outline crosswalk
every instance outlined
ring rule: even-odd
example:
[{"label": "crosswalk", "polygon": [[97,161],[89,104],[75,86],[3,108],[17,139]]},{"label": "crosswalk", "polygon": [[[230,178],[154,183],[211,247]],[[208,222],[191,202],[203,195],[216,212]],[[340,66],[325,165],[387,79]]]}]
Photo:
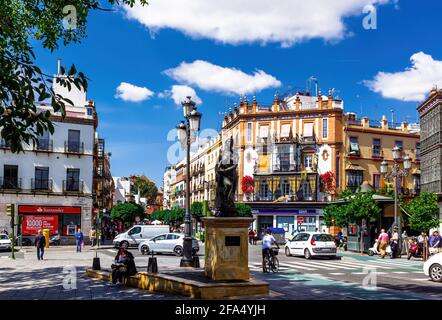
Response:
[{"label": "crosswalk", "polygon": [[[294,259],[280,261],[280,272],[316,272],[327,273],[331,275],[342,275],[350,273],[355,274],[363,274],[367,269],[374,270],[379,274],[398,273],[396,274],[415,273],[422,273],[422,263],[417,261],[399,260],[385,260],[381,259],[359,260],[354,259],[350,260],[304,260],[300,258],[292,258]],[[256,262],[249,265],[249,266],[252,271],[257,271],[262,270],[262,266],[260,263]]]}]

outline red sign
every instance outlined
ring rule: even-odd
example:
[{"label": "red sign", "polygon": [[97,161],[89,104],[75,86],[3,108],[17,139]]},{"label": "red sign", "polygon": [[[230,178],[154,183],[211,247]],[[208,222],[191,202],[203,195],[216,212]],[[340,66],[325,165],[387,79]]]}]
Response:
[{"label": "red sign", "polygon": [[297,220],[298,223],[304,223],[304,218],[302,217],[298,217]]},{"label": "red sign", "polygon": [[18,212],[21,213],[27,213],[48,214],[60,214],[58,213],[67,214],[81,214],[81,207],[76,207],[54,206],[28,206],[24,205],[24,206],[20,205],[18,208]]},{"label": "red sign", "polygon": [[22,222],[22,233],[27,235],[32,234],[37,234],[38,230],[49,229],[50,234],[58,233],[58,216],[50,215],[24,215]]}]

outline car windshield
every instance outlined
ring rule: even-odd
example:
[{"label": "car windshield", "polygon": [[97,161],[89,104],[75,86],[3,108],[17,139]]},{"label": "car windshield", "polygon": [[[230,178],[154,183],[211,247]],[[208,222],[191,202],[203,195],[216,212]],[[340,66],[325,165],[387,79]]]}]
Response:
[{"label": "car windshield", "polygon": [[323,242],[327,242],[334,241],[334,237],[328,234],[315,234],[317,235],[313,235],[313,237],[312,237],[314,241]]},{"label": "car windshield", "polygon": [[0,240],[5,240],[9,239],[7,235],[0,235]]}]

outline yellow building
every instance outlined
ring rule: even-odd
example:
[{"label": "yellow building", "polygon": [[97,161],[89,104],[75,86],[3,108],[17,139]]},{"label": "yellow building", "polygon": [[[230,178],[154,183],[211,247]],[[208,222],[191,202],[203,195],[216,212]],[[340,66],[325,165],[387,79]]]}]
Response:
[{"label": "yellow building", "polygon": [[382,161],[387,161],[389,165],[393,165],[393,159],[392,150],[396,145],[402,150],[403,158],[407,155],[411,157],[412,161],[412,167],[409,175],[398,180],[397,185],[399,192],[411,196],[419,193],[420,169],[420,141],[419,129],[403,122],[399,125],[393,125],[389,124],[385,116],[379,121],[370,121],[366,116],[361,119],[356,119],[356,114],[352,113],[347,113],[345,117],[344,128],[345,137],[343,148],[344,160],[342,170],[345,174],[340,177],[340,188],[354,191],[361,185],[363,181],[368,181],[371,186],[377,191],[393,187],[393,181],[384,181],[383,177],[380,173],[380,166]]}]

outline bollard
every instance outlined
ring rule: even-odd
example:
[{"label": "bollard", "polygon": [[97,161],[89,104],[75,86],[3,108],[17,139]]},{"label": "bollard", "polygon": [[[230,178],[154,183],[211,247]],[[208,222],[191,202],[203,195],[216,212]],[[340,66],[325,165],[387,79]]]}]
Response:
[{"label": "bollard", "polygon": [[157,259],[158,258],[154,257],[154,251],[152,251],[152,257],[149,258],[148,263],[147,272],[150,273],[158,273],[158,270]]},{"label": "bollard", "polygon": [[48,229],[43,229],[42,232],[43,236],[44,234],[45,240],[45,248],[49,248],[49,242],[50,234],[50,230]]},{"label": "bollard", "polygon": [[200,268],[200,263],[199,256],[195,256],[197,255],[193,256],[193,267],[196,268]]},{"label": "bollard", "polygon": [[92,269],[95,270],[101,270],[100,259],[98,256],[97,251],[96,253],[96,257],[93,258],[93,262]]}]

